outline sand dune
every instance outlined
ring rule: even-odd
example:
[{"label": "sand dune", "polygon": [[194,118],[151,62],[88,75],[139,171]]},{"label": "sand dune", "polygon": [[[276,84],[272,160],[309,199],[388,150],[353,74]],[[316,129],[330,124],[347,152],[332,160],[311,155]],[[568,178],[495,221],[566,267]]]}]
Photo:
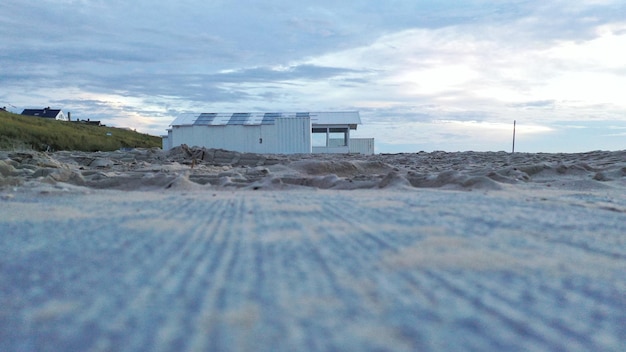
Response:
[{"label": "sand dune", "polygon": [[626,191],[626,152],[593,152],[577,154],[431,153],[380,155],[258,155],[183,147],[167,152],[154,149],[95,153],[58,152],[51,154],[0,151],[0,351],[382,351],[622,351],[626,341]]},{"label": "sand dune", "polygon": [[328,189],[368,189],[396,187],[499,190],[505,185],[519,185],[537,187],[553,187],[561,189],[600,189],[623,188],[626,174],[626,152],[594,152],[574,154],[539,154],[476,152],[448,153],[444,152],[382,155],[260,155],[182,146],[167,152],[158,149],[123,151],[104,153],[59,152],[50,154],[17,152],[0,152],[0,185],[18,185],[31,182],[42,182],[50,184],[63,183],[100,189],[149,190],[194,184],[215,188],[238,188],[267,189],[305,187]]}]

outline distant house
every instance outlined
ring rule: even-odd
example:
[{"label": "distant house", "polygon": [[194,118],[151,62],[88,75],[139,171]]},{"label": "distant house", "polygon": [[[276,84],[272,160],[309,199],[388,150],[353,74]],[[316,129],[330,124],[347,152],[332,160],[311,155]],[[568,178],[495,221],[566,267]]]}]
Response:
[{"label": "distant house", "polygon": [[32,116],[43,118],[47,118],[52,119],[63,121],[69,121],[69,118],[59,109],[52,109],[49,107],[42,109],[24,109],[21,115]]},{"label": "distant house", "polygon": [[98,126],[105,126],[105,125],[101,123],[101,121],[86,119],[88,120],[76,120],[73,122],[78,123],[79,123],[91,125]]}]

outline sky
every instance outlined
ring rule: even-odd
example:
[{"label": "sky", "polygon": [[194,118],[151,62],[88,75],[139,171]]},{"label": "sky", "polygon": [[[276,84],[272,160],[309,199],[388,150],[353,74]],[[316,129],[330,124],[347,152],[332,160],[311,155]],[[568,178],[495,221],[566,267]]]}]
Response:
[{"label": "sky", "polygon": [[506,1],[468,0],[347,0],[265,0],[3,0],[0,4],[0,105],[18,114],[25,108],[59,107],[76,119],[100,120],[109,126],[126,127],[161,136],[179,114],[191,112],[259,112],[360,111],[362,123],[351,137],[375,139],[377,153],[432,151],[511,151],[515,121],[515,152],[577,152],[626,149],[626,0],[528,0]]}]

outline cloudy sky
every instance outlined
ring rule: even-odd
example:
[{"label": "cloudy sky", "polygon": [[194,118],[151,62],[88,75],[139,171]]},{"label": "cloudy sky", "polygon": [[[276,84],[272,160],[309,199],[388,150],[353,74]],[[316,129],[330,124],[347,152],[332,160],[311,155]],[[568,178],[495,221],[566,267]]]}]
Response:
[{"label": "cloudy sky", "polygon": [[160,136],[175,117],[184,112],[241,112],[359,110],[363,123],[354,135],[376,138],[376,152],[388,153],[442,150],[449,151],[495,151],[511,149],[514,119],[517,123],[516,152],[571,152],[626,149],[626,0],[521,0],[513,1],[461,0],[330,0],[175,0],[3,0],[0,4],[0,105],[11,111],[49,106],[72,112],[72,118],[100,120],[109,125],[130,128]]}]

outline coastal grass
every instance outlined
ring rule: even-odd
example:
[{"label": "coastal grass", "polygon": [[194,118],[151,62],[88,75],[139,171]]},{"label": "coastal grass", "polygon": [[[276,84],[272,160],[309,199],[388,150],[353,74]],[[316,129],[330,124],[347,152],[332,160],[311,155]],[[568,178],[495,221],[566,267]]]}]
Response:
[{"label": "coastal grass", "polygon": [[59,121],[51,119],[20,115],[0,110],[0,150],[10,150],[27,149],[41,151],[73,150],[90,152],[101,151],[111,151],[123,148],[144,148],[161,147],[161,138],[159,137],[119,128],[89,125],[83,123]]}]

